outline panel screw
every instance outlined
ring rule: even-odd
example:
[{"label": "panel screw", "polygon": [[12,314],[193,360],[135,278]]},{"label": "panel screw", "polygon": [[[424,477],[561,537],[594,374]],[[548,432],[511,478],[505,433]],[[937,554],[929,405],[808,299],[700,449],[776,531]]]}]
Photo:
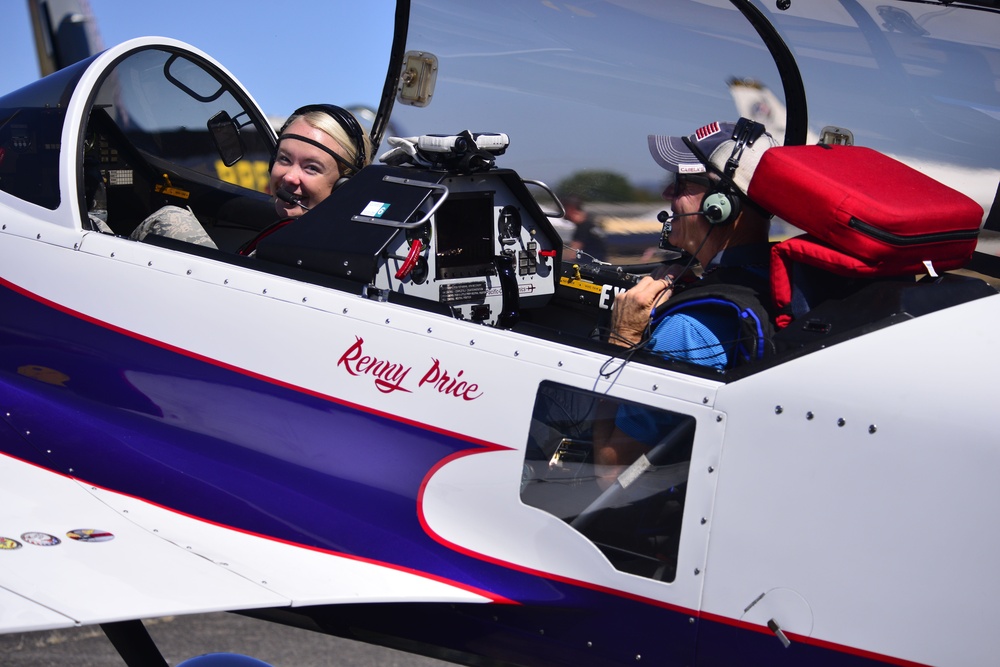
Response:
[{"label": "panel screw", "polygon": [[808,411],[806,414],[806,418],[807,420],[811,420],[814,419],[814,414],[812,411]]},{"label": "panel screw", "polygon": [[779,405],[774,408],[775,415],[779,415],[783,413],[783,407]]},{"label": "panel screw", "polygon": [[868,427],[868,430],[869,434],[875,434],[877,431],[877,426],[873,424]]},{"label": "panel screw", "polygon": [[838,418],[837,423],[838,427],[842,427],[846,425],[846,420],[843,418]]}]

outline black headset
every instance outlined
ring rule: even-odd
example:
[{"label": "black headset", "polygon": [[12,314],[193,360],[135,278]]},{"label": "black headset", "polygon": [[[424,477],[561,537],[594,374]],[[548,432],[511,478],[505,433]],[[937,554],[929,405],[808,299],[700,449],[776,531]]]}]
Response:
[{"label": "black headset", "polygon": [[735,127],[731,138],[736,142],[730,156],[727,160],[724,171],[720,172],[696,145],[686,137],[682,138],[685,143],[706,167],[718,175],[720,179],[705,195],[702,202],[701,212],[710,225],[723,225],[734,221],[742,210],[742,197],[738,188],[733,181],[733,177],[739,165],[740,159],[745,148],[751,145],[765,133],[765,125],[746,118],[740,118]]},{"label": "black headset", "polygon": [[311,112],[322,112],[334,119],[346,132],[354,144],[356,155],[353,164],[326,146],[301,135],[286,135],[296,139],[312,144],[331,155],[340,164],[351,171],[342,174],[342,178],[349,177],[365,166],[367,157],[365,150],[364,132],[354,115],[343,108],[332,104],[311,104],[296,109],[289,117],[278,132],[278,137],[275,152],[270,161],[268,171],[273,169],[277,148],[287,127],[298,117]]}]

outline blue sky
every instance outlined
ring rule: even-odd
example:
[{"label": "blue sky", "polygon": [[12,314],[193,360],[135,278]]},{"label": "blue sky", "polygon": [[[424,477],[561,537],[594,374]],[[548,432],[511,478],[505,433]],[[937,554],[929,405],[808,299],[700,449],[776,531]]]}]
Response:
[{"label": "blue sky", "polygon": [[[298,3],[288,3],[289,10],[281,12],[283,4],[268,0],[243,0],[238,3],[198,0],[173,0],[168,3],[150,3],[131,0],[89,0],[105,47],[136,37],[154,35],[180,39],[210,54],[246,86],[267,114],[281,116],[306,103],[328,102],[343,105],[364,104],[376,107],[385,75],[385,60],[391,39],[394,0],[332,0],[308,4],[308,10]],[[27,0],[5,0],[3,18],[6,33],[0,43],[0,96],[39,78]]]}]

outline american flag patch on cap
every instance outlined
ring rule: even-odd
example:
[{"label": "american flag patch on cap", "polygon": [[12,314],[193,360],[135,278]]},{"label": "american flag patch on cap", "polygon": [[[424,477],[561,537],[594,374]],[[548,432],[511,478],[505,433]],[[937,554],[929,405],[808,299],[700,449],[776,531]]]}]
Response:
[{"label": "american flag patch on cap", "polygon": [[697,141],[700,141],[721,131],[720,126],[718,122],[713,122],[696,130],[695,135]]}]

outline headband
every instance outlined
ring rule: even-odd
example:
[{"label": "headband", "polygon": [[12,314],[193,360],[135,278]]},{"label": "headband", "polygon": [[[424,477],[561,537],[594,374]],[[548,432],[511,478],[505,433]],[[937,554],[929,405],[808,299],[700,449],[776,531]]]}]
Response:
[{"label": "headband", "polygon": [[277,146],[280,147],[281,140],[288,139],[294,139],[308,143],[322,150],[331,156],[339,163],[351,171],[356,171],[357,167],[342,156],[341,156],[327,146],[310,138],[296,134],[282,134],[278,139]]}]

